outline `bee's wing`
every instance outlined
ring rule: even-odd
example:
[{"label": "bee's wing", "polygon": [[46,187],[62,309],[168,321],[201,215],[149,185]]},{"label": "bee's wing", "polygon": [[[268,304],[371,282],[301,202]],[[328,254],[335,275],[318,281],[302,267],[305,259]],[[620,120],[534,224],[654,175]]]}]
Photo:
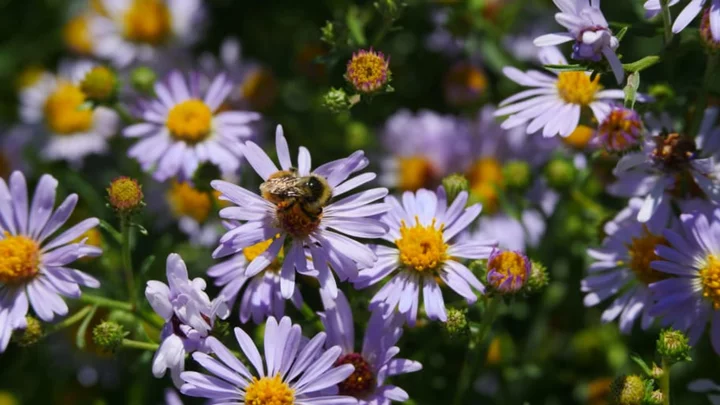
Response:
[{"label": "bee's wing", "polygon": [[299,197],[305,195],[304,189],[300,186],[301,183],[299,178],[292,176],[283,176],[269,179],[261,184],[260,188],[263,193],[267,193],[283,197]]}]

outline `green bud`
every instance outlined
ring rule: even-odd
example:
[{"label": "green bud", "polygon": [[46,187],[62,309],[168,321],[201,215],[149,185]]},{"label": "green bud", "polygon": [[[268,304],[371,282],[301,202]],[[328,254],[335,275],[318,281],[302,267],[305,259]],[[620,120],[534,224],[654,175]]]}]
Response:
[{"label": "green bud", "polygon": [[349,150],[367,149],[374,142],[374,138],[366,125],[358,121],[351,121],[346,128],[346,145]]},{"label": "green bud", "polygon": [[27,316],[26,321],[27,325],[25,329],[21,329],[14,331],[12,338],[20,347],[27,347],[36,344],[43,336],[43,330],[42,323],[37,319],[31,316]]},{"label": "green bud", "polygon": [[204,162],[198,167],[193,175],[192,180],[193,187],[198,191],[207,192],[213,192],[214,190],[209,183],[214,180],[221,179],[222,175],[220,169],[215,165],[209,162]]},{"label": "green bud", "polygon": [[561,158],[554,158],[546,165],[544,173],[550,186],[553,188],[561,190],[569,187],[574,180],[576,173],[576,169],[571,161]]},{"label": "green bud", "polygon": [[657,342],[657,352],[664,360],[670,364],[673,364],[682,361],[691,361],[689,340],[686,335],[679,331],[671,329],[666,329],[661,332]]},{"label": "green bud", "polygon": [[641,377],[636,375],[632,375],[628,376],[621,376],[617,378],[611,383],[610,390],[610,405],[641,405],[645,397],[645,383]]},{"label": "green bud", "polygon": [[346,93],[343,89],[339,89],[331,88],[323,97],[322,104],[330,111],[334,113],[339,113],[347,110],[351,107],[351,103]]},{"label": "green bud", "polygon": [[664,402],[664,397],[662,392],[658,390],[654,390],[650,395],[647,401],[648,405],[662,405]]},{"label": "green bud", "polygon": [[538,292],[542,289],[547,286],[549,282],[549,278],[547,269],[544,265],[540,263],[535,261],[531,261],[531,270],[530,277],[526,285],[525,290],[528,293],[534,293]]},{"label": "green bud", "polygon": [[664,371],[661,367],[654,363],[651,369],[651,375],[653,379],[658,380],[664,375]]},{"label": "green bud", "polygon": [[122,326],[117,323],[109,321],[105,321],[97,325],[93,330],[93,340],[96,345],[109,352],[113,352],[122,345],[123,340],[127,334]]},{"label": "green bud", "polygon": [[450,175],[446,177],[442,180],[442,184],[445,190],[447,195],[448,203],[451,203],[461,192],[469,190],[469,181],[465,176],[461,174],[456,173]]},{"label": "green bud", "polygon": [[133,88],[140,92],[144,94],[154,94],[154,85],[157,79],[157,74],[150,68],[145,66],[141,66],[134,69],[131,73],[131,81]]},{"label": "green bud", "polygon": [[326,23],[321,29],[321,40],[326,43],[333,45],[335,42],[334,24],[330,21],[326,21]]},{"label": "green bud", "polygon": [[503,178],[507,187],[511,188],[522,189],[528,186],[532,178],[531,168],[527,162],[519,160],[511,160],[503,168]]},{"label": "green bud", "polygon": [[469,333],[469,325],[466,317],[467,309],[447,308],[447,321],[444,325],[446,332],[451,339],[464,339],[468,337]]},{"label": "green bud", "polygon": [[80,88],[87,97],[88,100],[99,103],[107,103],[113,100],[117,94],[118,82],[116,73],[110,69],[104,66],[96,66],[87,73],[80,83]]}]

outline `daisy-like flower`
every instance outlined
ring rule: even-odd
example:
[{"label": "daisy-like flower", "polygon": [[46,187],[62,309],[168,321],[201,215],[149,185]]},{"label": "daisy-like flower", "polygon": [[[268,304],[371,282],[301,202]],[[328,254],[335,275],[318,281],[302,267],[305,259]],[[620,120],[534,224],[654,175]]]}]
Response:
[{"label": "daisy-like flower", "polygon": [[[208,275],[216,279],[215,284],[223,287],[220,294],[225,297],[228,305],[232,307],[239,294],[241,289],[245,288],[239,305],[240,309],[239,316],[241,322],[246,323],[251,319],[255,324],[260,324],[269,316],[280,318],[284,315],[286,298],[282,297],[280,272],[284,261],[284,253],[281,247],[277,257],[264,269],[260,269],[257,274],[248,274],[246,270],[249,264],[268,249],[274,239],[269,239],[243,249],[241,253],[233,255],[230,259],[212,266],[208,271]],[[302,296],[297,288],[290,299],[298,310],[302,305]]]},{"label": "daisy-like flower", "polygon": [[643,140],[643,124],[639,115],[636,111],[626,108],[618,106],[614,106],[612,110],[598,126],[596,142],[610,152],[622,153],[641,147]]},{"label": "daisy-like flower", "polygon": [[479,241],[455,242],[455,237],[469,226],[480,214],[482,207],[477,203],[465,209],[468,198],[467,192],[460,193],[449,207],[445,191],[441,186],[436,193],[422,188],[415,193],[405,192],[402,197],[402,203],[392,196],[385,198],[391,209],[380,218],[389,228],[389,232],[381,237],[394,246],[375,245],[374,249],[378,256],[377,262],[362,269],[354,282],[356,288],[364,288],[377,283],[394,273],[392,277],[371,300],[371,308],[377,308],[384,304],[385,315],[389,316],[396,309],[405,316],[408,323],[414,325],[417,318],[421,288],[423,293],[425,311],[430,319],[438,319],[444,322],[447,318],[443,296],[437,279],[463,297],[470,304],[477,300],[476,290],[483,294],[485,288],[475,275],[456,259],[487,259],[494,248],[494,241]]},{"label": "daisy-like flower", "polygon": [[350,364],[334,366],[342,351],[338,345],[324,351],[322,347],[326,339],[326,333],[319,333],[300,348],[302,337],[301,326],[292,323],[289,317],[283,317],[278,324],[274,317],[270,317],[265,325],[264,342],[265,365],[258,349],[249,335],[239,327],[234,329],[236,339],[245,357],[252,366],[253,372],[247,367],[226,347],[213,337],[208,338],[207,343],[216,357],[211,357],[203,353],[193,353],[193,359],[210,372],[210,375],[197,372],[184,372],[181,376],[185,383],[181,389],[182,393],[189,396],[212,399],[216,403],[289,405],[353,405],[358,403],[355,398],[339,395],[325,395],[322,391],[330,389],[353,373],[354,367]]},{"label": "daisy-like flower", "polygon": [[650,133],[640,151],[624,155],[618,162],[613,174],[619,179],[608,187],[610,194],[622,197],[645,197],[644,207],[638,212],[638,220],[644,222],[648,220],[668,193],[675,197],[686,198],[700,197],[720,202],[720,167],[718,163],[720,143],[711,138],[720,132],[720,127],[715,127],[714,123],[719,109],[711,108],[706,110],[698,137],[694,139],[675,131],[675,125],[667,114],[663,114],[659,120],[648,114],[646,121]]},{"label": "daisy-like flower", "polygon": [[161,334],[162,341],[154,356],[152,368],[153,375],[157,378],[164,376],[166,370],[170,369],[172,378],[177,388],[183,384],[179,374],[184,370],[185,354],[197,351],[207,352],[210,350],[206,343],[214,324],[216,316],[224,320],[229,314],[229,310],[222,296],[211,301],[205,292],[206,282],[201,278],[189,279],[186,266],[180,255],[172,253],[168,256],[166,270],[168,284],[153,280],[147,282],[145,294],[148,301],[156,313],[166,321]]},{"label": "daisy-like flower", "polygon": [[20,116],[26,124],[44,124],[44,133],[48,134],[40,153],[48,160],[65,160],[78,165],[86,155],[101,154],[108,151],[108,138],[115,134],[119,125],[119,116],[112,110],[105,107],[87,108],[83,106],[88,99],[87,95],[80,89],[80,83],[88,72],[95,66],[92,62],[82,61],[78,62],[65,62],[60,65],[57,76],[46,72],[35,79],[32,84],[23,88],[20,93]]},{"label": "daisy-like flower", "polygon": [[70,195],[54,210],[58,181],[50,175],[43,175],[38,182],[33,198],[29,201],[26,180],[22,173],[16,171],[10,176],[9,183],[0,178],[0,353],[5,350],[14,329],[25,328],[29,303],[39,319],[50,323],[56,315],[65,316],[69,310],[61,296],[79,298],[81,294],[79,286],[97,288],[100,284],[96,279],[85,273],[70,267],[70,263],[81,258],[99,256],[102,249],[85,244],[85,240],[75,240],[100,222],[97,218],[88,218],[50,239],[65,223],[73,212],[78,199],[76,194]]},{"label": "daisy-like flower", "polygon": [[395,346],[402,333],[402,325],[392,317],[384,318],[381,311],[374,311],[367,325],[361,351],[356,353],[354,326],[352,312],[348,300],[340,291],[335,299],[321,294],[325,312],[319,314],[328,335],[326,347],[337,345],[342,349],[342,354],[335,364],[352,364],[355,368],[354,372],[345,380],[338,384],[339,393],[357,398],[360,405],[388,405],[393,401],[403,402],[409,399],[408,393],[399,387],[386,384],[386,379],[391,376],[419,371],[423,366],[417,361],[394,358],[399,352],[399,348]]},{"label": "daisy-like flower", "polygon": [[173,218],[177,220],[178,226],[189,238],[191,243],[209,247],[216,244],[222,232],[222,226],[219,220],[210,214],[214,213],[213,205],[219,203],[217,192],[198,190],[188,182],[181,182],[172,181],[166,191],[165,198]]},{"label": "daisy-like flower", "polygon": [[[582,109],[590,108],[598,122],[602,122],[612,109],[613,100],[625,98],[623,90],[603,90],[597,75],[593,80],[589,72],[575,71],[564,71],[554,75],[534,70],[523,72],[513,67],[505,67],[502,72],[515,83],[532,88],[520,92],[502,101],[494,115],[499,116],[510,115],[501,126],[507,130],[527,123],[526,131],[529,135],[542,129],[543,137],[551,137],[557,134],[567,138],[580,123]],[[556,48],[548,48],[540,56],[544,64],[567,64],[567,61]],[[637,101],[644,101],[645,97],[639,97]]]},{"label": "daisy-like flower", "polygon": [[[672,27],[673,33],[679,33],[683,30],[700,14],[707,3],[710,3],[703,18],[708,18],[709,28],[714,41],[720,41],[720,0],[691,0],[678,16]],[[648,12],[648,17],[653,17],[661,12],[661,0],[647,0],[643,6]],[[670,0],[668,6],[672,6],[678,4],[681,0]]]},{"label": "daisy-like flower", "polygon": [[205,18],[205,9],[201,0],[101,0],[102,14],[97,14],[91,19],[89,27],[92,39],[92,48],[95,55],[101,58],[109,60],[118,67],[125,67],[135,61],[146,63],[156,61],[163,55],[174,50],[191,44],[197,40],[200,26]]},{"label": "daisy-like flower", "polygon": [[293,296],[295,289],[295,273],[308,274],[306,248],[309,252],[321,287],[331,296],[337,296],[337,284],[328,264],[341,280],[352,279],[357,275],[358,266],[372,266],[377,256],[365,245],[351,238],[377,238],[386,234],[387,228],[383,223],[373,217],[388,210],[388,205],[375,202],[386,196],[388,192],[386,188],[376,188],[364,191],[336,200],[340,196],[376,178],[375,173],[364,173],[354,177],[349,177],[366,167],[369,163],[361,150],[346,158],[330,162],[312,170],[310,152],[305,148],[300,146],[297,169],[293,167],[287,142],[279,125],[276,134],[276,149],[281,168],[280,170],[259,146],[249,141],[243,146],[243,155],[263,180],[289,175],[306,177],[307,187],[312,187],[314,195],[322,194],[330,199],[321,204],[320,214],[314,215],[317,206],[308,207],[305,202],[291,199],[275,202],[228,182],[217,180],[210,184],[222,194],[221,198],[238,205],[220,210],[220,217],[229,220],[241,221],[242,225],[233,228],[220,238],[220,245],[212,255],[217,258],[240,252],[244,249],[260,242],[274,239],[266,251],[256,257],[246,268],[246,274],[256,274],[274,261],[283,246],[288,247],[280,273],[280,284],[282,296],[287,299]]},{"label": "daisy-like flower", "polygon": [[655,302],[649,313],[660,318],[662,324],[687,333],[691,345],[695,345],[710,323],[710,339],[715,352],[720,354],[720,208],[708,208],[681,214],[682,227],[679,231],[665,230],[664,236],[668,242],[668,246],[660,245],[655,250],[660,259],[650,263],[653,269],[667,274],[668,278],[653,283],[649,286]]},{"label": "daisy-like flower", "polygon": [[137,159],[145,170],[154,170],[153,177],[159,181],[164,181],[171,177],[176,176],[185,179],[191,178],[200,163],[209,161],[218,166],[223,173],[231,174],[237,171],[240,165],[241,153],[238,144],[251,136],[253,131],[249,125],[261,117],[255,112],[221,111],[221,106],[233,88],[232,84],[223,73],[216,76],[203,96],[199,87],[199,75],[190,73],[188,80],[177,70],[169,74],[166,81],[156,83],[155,88],[156,99],[144,104],[142,116],[144,122],[127,127],[123,132],[124,136],[130,138],[144,138],[129,149],[128,155]]},{"label": "daisy-like flower", "polygon": [[637,214],[643,204],[642,199],[634,198],[629,201],[629,206],[619,212],[616,217],[603,226],[606,236],[599,248],[588,249],[588,254],[594,261],[590,266],[588,275],[581,283],[581,289],[585,293],[584,304],[588,306],[595,306],[605,301],[613,300],[602,315],[602,322],[610,322],[618,319],[621,332],[630,333],[636,321],[640,318],[642,330],[650,327],[654,320],[649,311],[653,303],[649,287],[652,283],[668,278],[666,274],[653,269],[650,264],[659,258],[656,252],[659,246],[668,246],[668,241],[663,235],[663,230],[669,228],[676,229],[679,224],[672,215],[669,203],[664,202],[647,222],[642,223],[637,220]]},{"label": "daisy-like flower", "polygon": [[624,76],[624,70],[621,62],[615,52],[619,45],[619,41],[613,34],[600,8],[600,0],[553,0],[561,12],[556,14],[555,20],[569,31],[543,35],[535,39],[534,43],[538,46],[552,46],[574,41],[572,58],[576,60],[585,60],[598,62],[604,57],[608,62],[618,83],[622,83]]}]

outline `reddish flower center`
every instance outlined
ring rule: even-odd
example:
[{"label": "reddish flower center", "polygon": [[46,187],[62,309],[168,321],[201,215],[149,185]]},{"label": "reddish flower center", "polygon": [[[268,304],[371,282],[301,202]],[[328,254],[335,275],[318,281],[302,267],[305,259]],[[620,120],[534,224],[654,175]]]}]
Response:
[{"label": "reddish flower center", "polygon": [[358,353],[350,353],[339,358],[335,365],[336,366],[347,364],[351,364],[355,367],[355,371],[345,380],[338,384],[340,395],[346,395],[358,398],[363,398],[372,392],[376,384],[376,378],[372,371],[370,364]]}]

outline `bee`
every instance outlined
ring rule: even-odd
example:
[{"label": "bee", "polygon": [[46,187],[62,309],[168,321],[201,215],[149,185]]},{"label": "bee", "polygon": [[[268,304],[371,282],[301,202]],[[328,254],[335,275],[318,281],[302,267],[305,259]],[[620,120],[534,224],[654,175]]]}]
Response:
[{"label": "bee", "polygon": [[264,182],[260,186],[261,193],[264,198],[278,205],[279,209],[289,209],[298,204],[304,213],[312,219],[316,219],[322,212],[323,208],[332,196],[332,189],[323,177],[313,174],[306,176],[299,176],[296,168],[290,168],[289,170],[281,171],[272,175]]}]

